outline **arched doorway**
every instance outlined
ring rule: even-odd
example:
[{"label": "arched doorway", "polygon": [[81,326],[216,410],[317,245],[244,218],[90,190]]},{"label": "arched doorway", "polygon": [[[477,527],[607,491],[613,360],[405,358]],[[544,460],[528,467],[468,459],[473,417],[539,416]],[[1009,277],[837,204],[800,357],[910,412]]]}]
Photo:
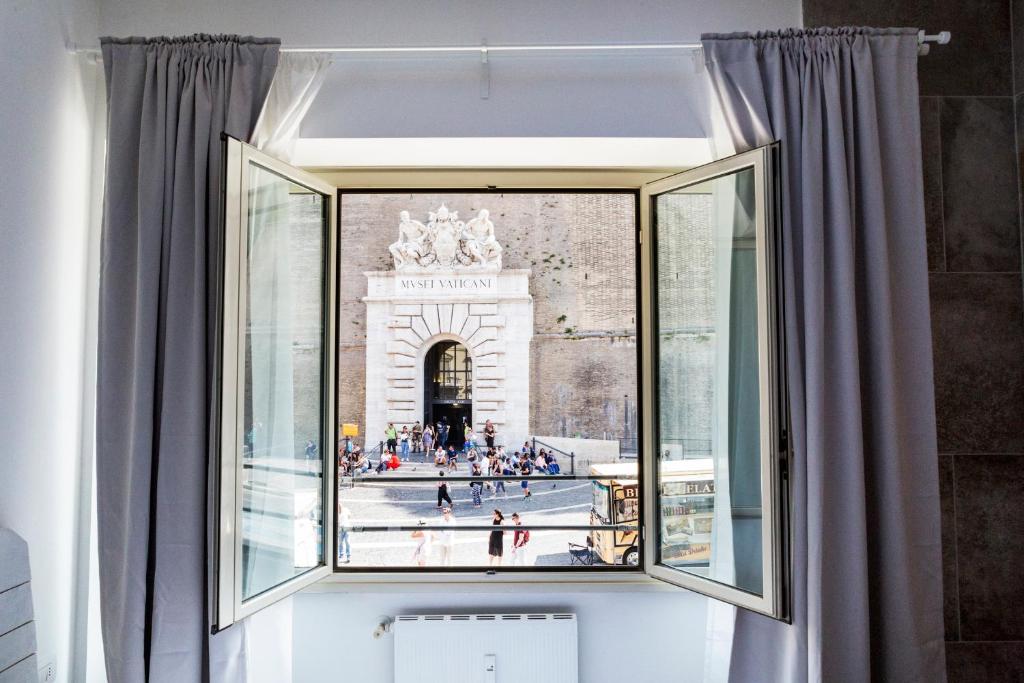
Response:
[{"label": "arched doorway", "polygon": [[464,425],[472,422],[472,359],[467,348],[456,341],[439,341],[427,351],[424,361],[424,424],[432,424],[437,428],[440,422],[448,425],[448,444],[461,449],[464,443]]}]

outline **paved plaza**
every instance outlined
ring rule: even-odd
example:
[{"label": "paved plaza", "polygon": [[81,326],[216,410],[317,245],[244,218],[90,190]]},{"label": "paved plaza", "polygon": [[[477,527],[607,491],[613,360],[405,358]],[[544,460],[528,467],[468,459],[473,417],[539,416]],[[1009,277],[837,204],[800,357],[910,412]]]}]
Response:
[{"label": "paved plaza", "polygon": [[[454,503],[453,516],[455,525],[490,525],[494,508],[500,509],[505,518],[503,566],[512,566],[512,513],[518,512],[523,524],[554,525],[589,525],[592,500],[592,483],[586,480],[530,481],[531,498],[524,498],[521,479],[509,477],[505,482],[506,493],[483,490],[481,507],[474,508],[469,481],[451,481],[448,485]],[[338,494],[339,501],[349,509],[352,526],[416,525],[422,519],[429,525],[441,523],[442,516],[436,505],[439,467],[421,462],[409,462],[394,472],[377,475],[373,472],[342,482]],[[418,542],[408,530],[394,531],[350,532],[351,563],[343,566],[353,568],[363,567],[417,566],[413,556]],[[586,544],[586,532],[581,530],[535,530],[530,533],[525,564],[533,566],[570,565],[568,542]],[[487,566],[489,562],[487,531],[456,531],[452,566]],[[428,559],[428,566],[440,566],[440,531],[434,531],[435,537]],[[387,482],[390,477],[424,476],[424,482]],[[464,462],[459,471],[448,475],[466,475],[467,471]],[[412,456],[414,460],[423,460],[420,454]]]}]

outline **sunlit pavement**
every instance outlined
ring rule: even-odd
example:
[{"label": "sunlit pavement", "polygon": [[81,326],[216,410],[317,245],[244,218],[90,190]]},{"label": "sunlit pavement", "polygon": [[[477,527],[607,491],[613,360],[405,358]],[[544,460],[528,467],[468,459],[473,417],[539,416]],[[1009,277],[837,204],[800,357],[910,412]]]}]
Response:
[{"label": "sunlit pavement", "polygon": [[[518,511],[523,524],[553,524],[581,525],[589,523],[592,494],[590,481],[530,481],[531,498],[524,499],[521,480],[510,477],[505,482],[506,494],[483,490],[481,508],[474,507],[469,482],[449,482],[449,490],[454,503],[453,517],[456,524],[487,525],[491,523],[494,508],[500,509],[505,518],[504,552],[503,565],[512,565],[511,514]],[[352,487],[341,484],[338,499],[350,510],[352,526],[411,525],[423,520],[430,524],[440,523],[443,517],[437,507],[437,468],[431,464],[404,463],[398,471],[377,475],[372,471],[353,480]],[[350,532],[349,537],[352,551],[350,567],[415,566],[413,555],[419,539],[412,539],[410,530],[393,532]],[[570,565],[568,542],[585,544],[586,531],[531,531],[525,564],[537,566]],[[488,566],[488,531],[456,531],[452,566]],[[426,477],[423,483],[386,483],[389,477],[422,475]],[[440,565],[440,546],[435,539],[428,562],[432,566]],[[465,463],[453,475],[466,475]]]}]

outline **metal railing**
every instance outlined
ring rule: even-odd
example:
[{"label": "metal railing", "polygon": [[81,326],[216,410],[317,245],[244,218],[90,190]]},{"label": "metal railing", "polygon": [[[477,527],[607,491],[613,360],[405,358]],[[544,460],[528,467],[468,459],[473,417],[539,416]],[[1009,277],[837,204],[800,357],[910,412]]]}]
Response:
[{"label": "metal railing", "polygon": [[532,437],[532,447],[534,452],[536,453],[538,444],[550,451],[554,451],[563,455],[570,459],[570,473],[575,475],[575,462],[576,456],[574,452],[567,452],[550,444],[540,440],[535,437]]}]

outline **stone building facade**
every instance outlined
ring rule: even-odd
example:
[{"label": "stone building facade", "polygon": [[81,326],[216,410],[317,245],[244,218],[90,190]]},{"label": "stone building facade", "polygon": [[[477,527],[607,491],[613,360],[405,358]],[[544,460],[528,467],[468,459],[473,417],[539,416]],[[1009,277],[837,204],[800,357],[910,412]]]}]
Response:
[{"label": "stone building facade", "polygon": [[[420,340],[442,338],[449,329],[427,327],[422,305],[436,310],[447,302],[410,297],[402,305],[417,307],[425,327],[416,333],[410,308],[395,309],[374,322],[367,318],[370,289],[395,274],[389,246],[395,240],[401,210],[421,219],[445,202],[465,219],[487,208],[504,251],[502,269],[530,299],[532,316],[529,330],[509,329],[510,319],[475,308],[479,321],[502,322],[501,336],[526,340],[526,350],[511,361],[528,379],[528,386],[514,390],[522,399],[512,408],[526,427],[509,430],[504,436],[573,436],[620,440],[627,451],[635,447],[638,427],[638,378],[635,196],[632,192],[526,193],[343,193],[339,226],[338,421],[359,425],[359,442],[378,443],[382,425],[367,426],[367,396],[390,384],[404,391],[405,401],[394,404],[389,417],[398,423],[422,419],[417,367],[420,344],[410,366],[386,368],[386,345],[411,332]],[[681,238],[660,246],[658,277],[662,293],[659,343],[665,355],[660,381],[670,414],[660,415],[665,448],[700,453],[709,448],[714,352],[714,294],[710,243],[707,238],[707,195],[679,195],[662,212]],[[300,454],[307,438],[315,438],[319,418],[302,392],[315,390],[319,380],[319,311],[315,302],[296,302],[298,336],[293,347],[296,393],[296,452]],[[293,276],[297,282],[318,273],[320,213],[307,196],[295,195],[295,210],[304,220],[293,220]],[[474,399],[508,419],[509,405],[487,394],[499,388],[502,372],[485,360],[476,376],[484,382]],[[376,351],[368,350],[368,329],[372,327],[382,336]],[[455,303],[470,305],[468,300],[451,303],[450,328],[456,317]],[[395,327],[401,318],[408,318],[409,328]],[[518,326],[523,317],[515,315],[511,323]]]},{"label": "stone building facade", "polygon": [[[503,271],[528,273],[527,284],[533,310],[531,330],[504,330],[528,338],[528,357],[513,362],[528,365],[528,405],[514,408],[528,414],[528,431],[514,428],[514,437],[536,435],[635,439],[637,423],[636,262],[636,199],[634,193],[415,193],[343,193],[339,226],[340,259],[339,374],[341,387],[338,404],[340,421],[358,424],[363,434],[367,425],[366,396],[387,379],[366,374],[379,365],[368,361],[367,339],[374,337],[367,320],[367,271],[386,272],[394,268],[387,246],[395,240],[401,210],[421,218],[445,203],[466,219],[487,208],[503,250]],[[366,442],[376,443],[382,436],[366,430]],[[412,399],[419,388],[410,387]]]}]

